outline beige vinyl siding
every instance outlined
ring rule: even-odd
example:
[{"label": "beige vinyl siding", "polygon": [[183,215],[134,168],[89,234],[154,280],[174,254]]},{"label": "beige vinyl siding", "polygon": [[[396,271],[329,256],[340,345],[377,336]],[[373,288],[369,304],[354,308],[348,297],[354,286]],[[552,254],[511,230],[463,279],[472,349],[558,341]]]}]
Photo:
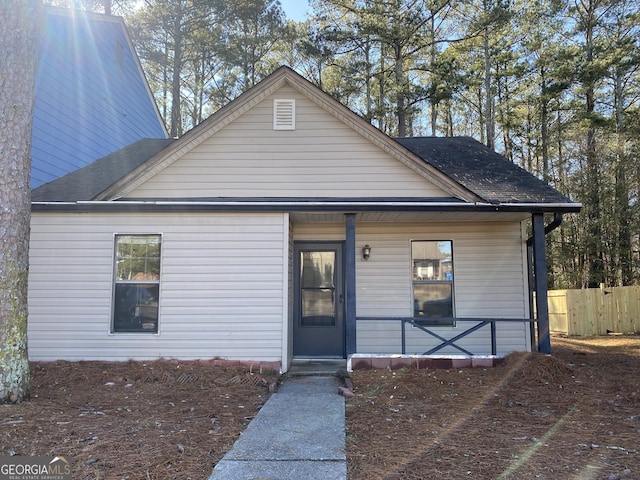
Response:
[{"label": "beige vinyl siding", "polygon": [[[201,359],[218,357],[234,360],[282,361],[287,311],[288,271],[283,265],[288,249],[288,216],[281,214],[90,214],[36,214],[32,218],[31,261],[29,284],[29,352],[31,360],[117,360],[158,358]],[[114,233],[146,234],[162,233],[159,315],[159,334],[111,334]]]},{"label": "beige vinyl siding", "polygon": [[[412,316],[411,240],[453,240],[455,313],[457,317],[504,318],[528,318],[528,308],[524,252],[521,225],[515,222],[507,223],[494,222],[480,224],[472,223],[420,224],[358,223],[356,227],[357,316]],[[400,323],[392,321],[357,321],[357,353],[399,353],[401,349],[401,336]],[[498,324],[498,353],[507,353],[514,350],[528,350],[528,324]],[[294,236],[296,240],[327,240],[344,239],[344,224],[294,224]],[[438,341],[417,329],[407,328],[407,353],[423,353],[436,345]],[[459,345],[477,354],[490,353],[490,332],[487,326],[472,335],[459,341]],[[459,321],[455,327],[432,327],[439,334],[449,339],[474,324]],[[364,261],[359,253],[365,244],[369,244],[372,249],[370,260]],[[451,347],[438,353],[462,353]]]},{"label": "beige vinyl siding", "polygon": [[[220,130],[127,196],[133,198],[238,197],[450,197],[445,192],[375,146],[369,141],[305,97],[288,87],[284,87]],[[296,99],[296,130],[273,130],[273,102],[274,98]]]}]

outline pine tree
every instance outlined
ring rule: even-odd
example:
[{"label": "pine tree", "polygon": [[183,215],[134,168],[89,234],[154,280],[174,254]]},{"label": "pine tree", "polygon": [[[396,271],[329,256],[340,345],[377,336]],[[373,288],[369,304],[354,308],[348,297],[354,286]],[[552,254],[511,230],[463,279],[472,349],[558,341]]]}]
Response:
[{"label": "pine tree", "polygon": [[0,368],[0,403],[17,403],[29,397],[29,367],[27,349],[27,293],[30,214],[30,150],[38,44],[44,21],[41,0],[24,0],[17,2],[0,2],[0,107],[0,128],[3,133],[0,139]]}]

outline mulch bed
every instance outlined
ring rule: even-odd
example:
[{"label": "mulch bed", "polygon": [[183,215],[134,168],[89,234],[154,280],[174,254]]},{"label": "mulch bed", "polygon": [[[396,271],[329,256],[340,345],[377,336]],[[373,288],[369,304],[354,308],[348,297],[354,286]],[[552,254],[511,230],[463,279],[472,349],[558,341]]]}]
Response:
[{"label": "mulch bed", "polygon": [[155,361],[118,363],[92,362],[57,362],[32,365],[32,382],[31,401],[16,405],[0,405],[0,455],[61,455],[71,459],[74,479],[207,479],[213,467],[227,451],[269,396],[269,385],[277,379],[277,374],[270,372],[251,372],[244,368],[227,368],[206,366],[195,363],[182,363]]},{"label": "mulch bed", "polygon": [[492,369],[373,371],[358,371],[351,375],[356,396],[348,401],[347,409],[349,472],[349,480],[398,480],[454,478],[490,479],[640,479],[640,337],[581,341],[553,338],[553,356],[520,353],[508,356],[505,363]]},{"label": "mulch bed", "polygon": [[[511,354],[501,366],[483,369],[357,371],[351,375],[355,396],[347,399],[347,450],[349,480],[405,480],[455,478],[490,479],[640,479],[640,336],[581,340],[552,338],[553,355]],[[21,404],[0,406],[0,455],[62,455],[72,459],[74,479],[205,479],[270,395],[268,388],[279,380],[277,373],[180,362],[157,361],[117,363],[93,362],[57,362],[32,365],[32,400]]]}]

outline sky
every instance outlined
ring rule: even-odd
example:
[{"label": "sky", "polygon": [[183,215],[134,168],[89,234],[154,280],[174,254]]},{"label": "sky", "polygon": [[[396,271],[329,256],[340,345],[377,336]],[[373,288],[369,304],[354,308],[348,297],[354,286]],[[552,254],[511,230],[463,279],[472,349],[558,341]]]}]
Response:
[{"label": "sky", "polygon": [[305,21],[305,12],[309,9],[308,0],[280,0],[281,5],[288,19],[299,21]]}]

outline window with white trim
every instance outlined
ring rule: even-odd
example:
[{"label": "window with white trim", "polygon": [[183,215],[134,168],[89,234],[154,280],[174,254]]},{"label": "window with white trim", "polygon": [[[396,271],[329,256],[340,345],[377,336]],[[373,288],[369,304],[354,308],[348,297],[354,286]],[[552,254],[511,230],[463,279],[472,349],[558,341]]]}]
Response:
[{"label": "window with white trim", "polygon": [[[443,241],[411,241],[412,268],[413,316],[418,319],[425,318],[418,323],[451,325],[454,314],[453,289],[453,266],[452,241],[447,240]],[[444,319],[440,322],[436,319]]]},{"label": "window with white trim", "polygon": [[113,300],[113,312],[112,333],[158,333],[158,305],[160,281],[160,269],[161,235],[154,234],[150,235],[115,235],[115,258]]}]

